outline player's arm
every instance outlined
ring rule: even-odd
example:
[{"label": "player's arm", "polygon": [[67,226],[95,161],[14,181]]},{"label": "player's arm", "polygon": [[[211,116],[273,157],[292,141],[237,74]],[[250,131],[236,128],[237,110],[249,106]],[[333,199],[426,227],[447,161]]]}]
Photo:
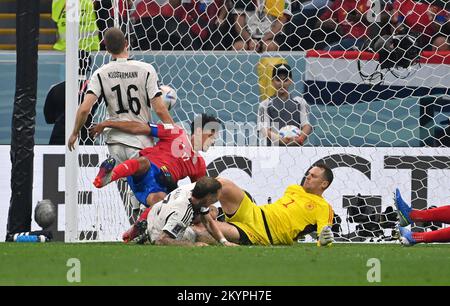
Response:
[{"label": "player's arm", "polygon": [[150,101],[153,109],[163,123],[173,124],[175,123],[169,112],[167,107],[164,102],[161,96],[160,95],[155,97]]},{"label": "player's arm", "polygon": [[68,143],[69,150],[72,151],[75,147],[75,142],[77,141],[79,132],[82,127],[85,123],[92,108],[95,102],[97,101],[98,97],[94,94],[92,92],[88,92],[90,93],[87,93],[82,103],[78,109],[76,116],[74,127],[72,133],[69,138]]},{"label": "player's arm", "polygon": [[154,243],[157,245],[167,245],[190,246],[203,246],[208,244],[200,243],[195,243],[182,239],[184,232],[188,224],[184,223],[183,220],[187,212],[185,211],[175,211],[170,214],[164,226],[161,231],[161,233]]},{"label": "player's arm", "polygon": [[163,100],[161,95],[161,91],[159,87],[158,77],[156,71],[152,65],[147,65],[146,68],[148,72],[146,83],[146,87],[147,95],[150,99],[150,103],[153,110],[156,113],[163,123],[167,123],[174,124],[173,118],[171,116]]},{"label": "player's arm", "polygon": [[151,129],[149,124],[141,122],[133,121],[113,121],[107,120],[94,125],[90,129],[90,133],[93,138],[99,135],[103,132],[105,128],[114,128],[129,134],[142,135],[151,135]]},{"label": "player's arm", "polygon": [[217,227],[216,222],[211,216],[208,209],[208,213],[204,214],[202,212],[201,216],[201,220],[202,222],[205,226],[207,230],[212,236],[217,241],[221,244],[225,246],[239,246],[236,244],[228,241],[224,236],[220,229]]},{"label": "player's arm", "polygon": [[306,140],[310,134],[311,134],[313,129],[311,125],[308,123],[306,124],[304,124],[301,128],[301,133],[299,136],[295,137],[295,141],[300,145],[303,145]]},{"label": "player's arm", "polygon": [[301,130],[301,134],[297,137],[296,136],[295,140],[298,144],[303,145],[306,140],[313,130],[313,128],[309,120],[310,108],[308,104],[304,99],[299,97],[294,97],[294,101],[298,102],[300,115]]},{"label": "player's arm", "polygon": [[199,164],[197,164],[196,171],[196,172],[194,175],[190,176],[189,177],[192,183],[197,181],[201,178],[207,175],[206,170],[206,165],[203,159],[203,158],[198,160]]},{"label": "player's arm", "polygon": [[280,140],[280,135],[279,137],[278,133],[274,132],[270,125],[270,118],[267,111],[268,110],[268,106],[269,100],[267,99],[262,102],[261,103],[258,110],[258,120],[257,124],[259,132],[262,137],[269,138],[272,142],[276,142]]}]

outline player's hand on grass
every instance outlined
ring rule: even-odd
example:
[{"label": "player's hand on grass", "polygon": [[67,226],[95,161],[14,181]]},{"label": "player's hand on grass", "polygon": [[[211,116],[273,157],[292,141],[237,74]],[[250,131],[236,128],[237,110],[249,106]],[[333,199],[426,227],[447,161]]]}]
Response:
[{"label": "player's hand on grass", "polygon": [[325,226],[319,236],[319,242],[321,246],[324,246],[334,242],[334,236],[330,226]]},{"label": "player's hand on grass", "polygon": [[78,134],[71,134],[71,136],[69,138],[68,143],[68,147],[70,151],[73,151],[75,148],[75,144],[78,138]]},{"label": "player's hand on grass", "polygon": [[105,126],[101,123],[97,123],[99,124],[93,124],[89,129],[89,133],[92,138],[95,138],[102,133],[105,128]]},{"label": "player's hand on grass", "polygon": [[208,244],[203,242],[195,242],[194,245],[195,246],[201,247],[208,246]]},{"label": "player's hand on grass", "polygon": [[230,247],[234,247],[239,246],[238,244],[231,242],[227,241],[223,243],[223,246]]}]

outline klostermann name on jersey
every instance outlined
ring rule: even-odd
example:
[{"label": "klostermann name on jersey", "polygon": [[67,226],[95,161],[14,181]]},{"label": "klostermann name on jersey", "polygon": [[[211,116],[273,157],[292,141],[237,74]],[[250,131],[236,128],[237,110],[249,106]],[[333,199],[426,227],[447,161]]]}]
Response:
[{"label": "klostermann name on jersey", "polygon": [[113,71],[115,72],[109,72],[108,74],[108,78],[112,79],[117,78],[127,79],[128,78],[137,78],[138,76],[138,72],[135,71],[129,72]]},{"label": "klostermann name on jersey", "polygon": [[[119,58],[101,67],[94,72],[90,80],[88,88],[88,92],[95,94],[98,97],[103,97],[106,107],[108,116],[108,120],[125,121],[137,121],[146,123],[151,121],[151,117],[150,100],[161,94],[158,84],[158,79],[156,71],[152,65],[144,62]],[[144,135],[131,135],[116,129],[105,129],[106,143],[110,144],[119,143],[141,149],[153,145],[152,139],[148,136]]]}]

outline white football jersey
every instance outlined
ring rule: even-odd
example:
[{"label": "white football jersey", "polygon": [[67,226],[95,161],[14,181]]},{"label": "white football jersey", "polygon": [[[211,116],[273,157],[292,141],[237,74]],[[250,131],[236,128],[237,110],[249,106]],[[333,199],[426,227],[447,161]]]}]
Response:
[{"label": "white football jersey", "polygon": [[[119,58],[104,65],[95,71],[91,77],[88,87],[88,91],[94,94],[98,97],[102,96],[106,105],[108,120],[127,121],[138,121],[148,123],[151,119],[150,100],[161,93],[158,83],[158,77],[156,71],[152,65],[147,63],[123,58]],[[110,144],[119,143],[133,147],[142,149],[153,145],[152,139],[148,136],[144,135],[131,135],[116,129],[105,129],[106,143]]]},{"label": "white football jersey", "polygon": [[[147,218],[148,225],[147,230],[151,243],[154,243],[159,237],[163,231],[170,235],[173,239],[182,240],[185,232],[194,219],[194,211],[190,200],[192,191],[194,188],[196,183],[192,183],[190,184],[181,186],[173,191],[165,197],[165,199],[155,204],[152,208]],[[200,211],[205,214],[209,213],[209,208],[202,207]]]}]

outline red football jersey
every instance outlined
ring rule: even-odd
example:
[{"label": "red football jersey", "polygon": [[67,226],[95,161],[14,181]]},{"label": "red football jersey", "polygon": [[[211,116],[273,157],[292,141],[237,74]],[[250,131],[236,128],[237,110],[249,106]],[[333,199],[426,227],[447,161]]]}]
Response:
[{"label": "red football jersey", "polygon": [[150,124],[151,131],[151,135],[160,139],[155,146],[146,148],[140,151],[140,155],[147,158],[154,164],[160,168],[166,166],[172,177],[175,182],[184,178],[189,177],[193,182],[206,175],[206,165],[204,159],[198,153],[194,152],[192,145],[184,129],[178,126],[169,124]]},{"label": "red football jersey", "polygon": [[433,25],[433,20],[429,18],[436,18],[436,21],[440,23],[444,23],[449,20],[450,14],[449,12],[437,6],[433,6],[429,4],[425,3],[420,3],[415,1],[409,0],[396,0],[394,3],[394,8],[395,12],[400,14],[404,20],[399,21],[404,22],[414,31],[420,33],[426,32],[425,33],[431,36],[435,35],[440,28]]},{"label": "red football jersey", "polygon": [[354,38],[360,38],[366,35],[367,30],[367,26],[361,21],[356,23],[347,19],[347,14],[354,10],[358,10],[361,15],[365,14],[370,7],[370,5],[367,0],[337,0],[332,3],[330,8],[325,11],[319,18],[324,21],[332,17],[337,22],[339,27],[345,38],[353,37]]}]

